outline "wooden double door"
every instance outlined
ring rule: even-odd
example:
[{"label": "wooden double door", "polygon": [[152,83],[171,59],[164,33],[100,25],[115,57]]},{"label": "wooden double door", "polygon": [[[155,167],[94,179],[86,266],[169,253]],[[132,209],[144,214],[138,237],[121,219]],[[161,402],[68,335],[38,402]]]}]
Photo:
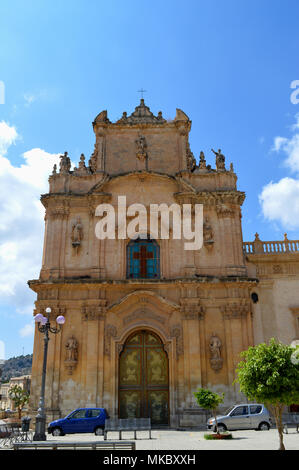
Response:
[{"label": "wooden double door", "polygon": [[169,421],[169,377],[168,356],[159,337],[155,333],[148,331],[138,331],[129,337],[120,356],[119,363],[119,418],[129,418],[150,417],[153,425],[168,425]]}]

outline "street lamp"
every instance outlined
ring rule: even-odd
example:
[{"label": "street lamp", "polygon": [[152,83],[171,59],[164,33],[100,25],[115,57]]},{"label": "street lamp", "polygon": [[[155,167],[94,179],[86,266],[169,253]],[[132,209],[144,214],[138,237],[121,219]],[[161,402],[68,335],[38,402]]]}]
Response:
[{"label": "street lamp", "polygon": [[35,321],[38,325],[38,330],[44,334],[44,347],[43,366],[42,373],[41,394],[39,404],[38,413],[36,417],[35,433],[33,437],[33,441],[42,441],[46,440],[46,436],[45,429],[46,425],[45,402],[45,389],[46,373],[47,357],[49,337],[49,332],[56,334],[61,331],[61,327],[65,322],[64,316],[58,316],[56,319],[58,326],[53,327],[50,323],[50,317],[51,309],[49,306],[46,310],[47,318],[40,313],[34,316]]}]

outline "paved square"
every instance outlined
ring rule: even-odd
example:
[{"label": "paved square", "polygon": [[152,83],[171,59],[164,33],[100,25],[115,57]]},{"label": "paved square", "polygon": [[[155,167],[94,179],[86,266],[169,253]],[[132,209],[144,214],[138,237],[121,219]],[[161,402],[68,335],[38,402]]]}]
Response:
[{"label": "paved square", "polygon": [[[277,450],[279,446],[279,439],[277,429],[272,429],[268,431],[242,430],[232,432],[233,436],[233,440],[219,441],[208,441],[203,438],[206,431],[187,431],[165,430],[158,430],[152,431],[152,440],[148,439],[148,433],[141,431],[137,433],[136,449],[152,451],[159,450],[171,450],[175,451],[182,450]],[[55,437],[48,435],[47,440],[77,441],[84,441],[103,440],[103,436],[96,436],[92,434],[74,434],[61,437]],[[299,450],[299,434],[294,429],[290,429],[288,434],[284,434],[284,443],[287,450]],[[122,432],[123,440],[133,440],[134,432]],[[108,434],[108,439],[113,440],[118,440],[118,433],[112,432]]]}]

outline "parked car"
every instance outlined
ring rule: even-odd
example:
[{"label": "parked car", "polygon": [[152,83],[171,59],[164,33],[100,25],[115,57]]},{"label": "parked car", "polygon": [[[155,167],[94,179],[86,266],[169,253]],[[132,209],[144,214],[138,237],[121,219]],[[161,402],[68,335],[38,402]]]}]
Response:
[{"label": "parked car", "polygon": [[66,434],[79,433],[94,433],[99,436],[102,432],[105,426],[105,420],[109,418],[107,411],[103,408],[80,408],[73,411],[68,415],[64,418],[55,420],[50,423],[48,427],[48,433],[50,433],[54,436],[61,436]]},{"label": "parked car", "polygon": [[[221,432],[228,430],[250,429],[269,430],[271,426],[271,419],[268,411],[263,404],[238,404],[240,405],[235,405],[230,408],[222,415],[217,416],[218,431]],[[216,431],[215,418],[210,418],[207,422],[207,428]]]}]

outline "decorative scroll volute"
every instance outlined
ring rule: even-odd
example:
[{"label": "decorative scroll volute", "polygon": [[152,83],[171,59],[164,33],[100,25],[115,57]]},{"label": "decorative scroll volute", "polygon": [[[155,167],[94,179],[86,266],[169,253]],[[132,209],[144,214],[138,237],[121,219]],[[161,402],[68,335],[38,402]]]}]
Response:
[{"label": "decorative scroll volute", "polygon": [[111,355],[111,338],[115,338],[117,335],[117,330],[115,326],[113,325],[108,324],[105,326],[104,345],[104,353],[109,356]]},{"label": "decorative scroll volute", "polygon": [[179,325],[174,325],[171,329],[170,333],[172,337],[174,337],[176,340],[176,354],[177,358],[183,354],[184,350],[183,340],[183,336],[182,327]]}]

